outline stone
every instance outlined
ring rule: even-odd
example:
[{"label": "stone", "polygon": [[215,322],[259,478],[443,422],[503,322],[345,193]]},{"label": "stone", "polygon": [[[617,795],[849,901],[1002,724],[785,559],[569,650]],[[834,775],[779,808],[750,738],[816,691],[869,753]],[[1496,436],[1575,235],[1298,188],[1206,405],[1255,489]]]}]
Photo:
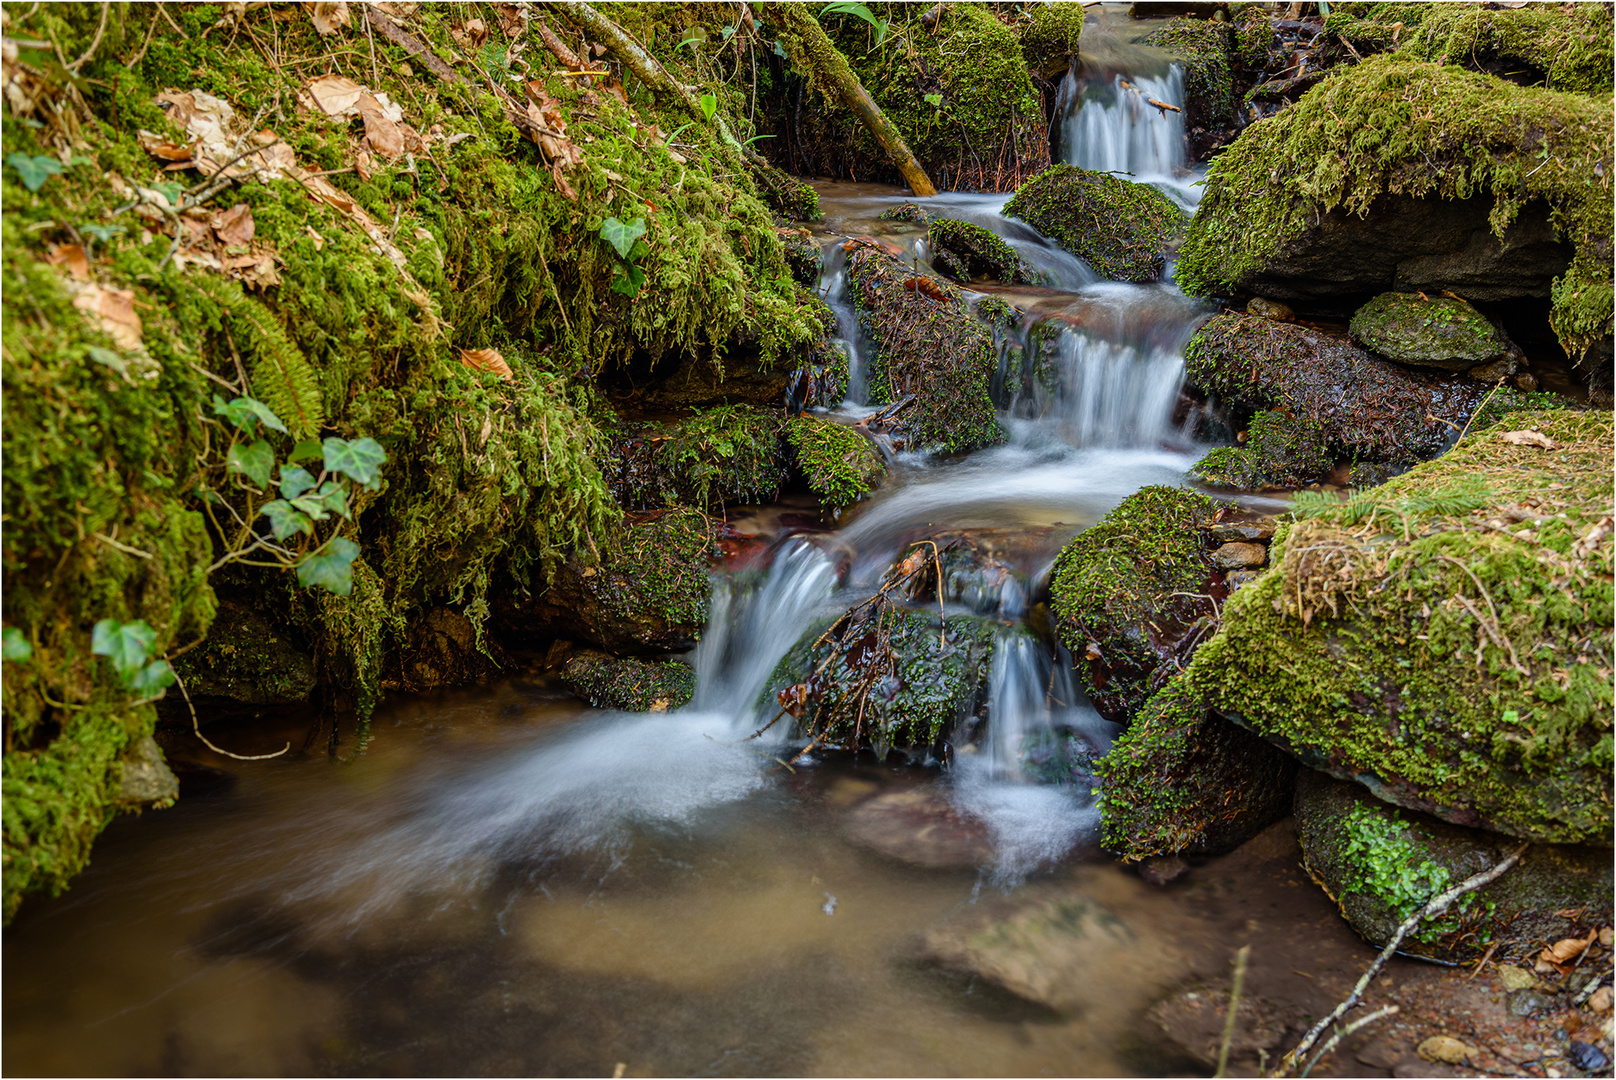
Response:
[{"label": "stone", "polygon": [[1249,300],[1246,307],[1246,312],[1251,315],[1276,321],[1292,321],[1295,316],[1294,311],[1287,305],[1279,301],[1268,299],[1260,296],[1256,296]]},{"label": "stone", "polygon": [[847,814],[844,830],[850,839],[876,852],[909,865],[933,869],[974,867],[992,864],[994,850],[985,826],[979,820],[959,814],[942,792],[929,785],[886,794],[862,801]]},{"label": "stone", "polygon": [[1446,296],[1426,297],[1422,294],[1389,292],[1378,295],[1353,314],[1349,328],[1354,339],[1370,350],[1397,363],[1457,372],[1503,359],[1512,352],[1512,343],[1485,317],[1464,300]]},{"label": "stone", "polygon": [[1137,867],[1140,878],[1152,885],[1165,886],[1180,878],[1190,870],[1190,863],[1175,855],[1167,856],[1151,856],[1141,861]]},{"label": "stone", "polygon": [[317,683],[312,658],[296,645],[289,631],[274,627],[257,607],[232,599],[221,599],[213,622],[202,646],[173,660],[174,669],[184,681],[191,699],[224,699],[246,705],[284,705],[305,702]]},{"label": "stone", "polygon": [[123,756],[120,782],[115,802],[125,808],[170,805],[179,795],[179,780],[167,765],[161,750],[152,736],[146,735],[132,743]]},{"label": "stone", "polygon": [[1523,989],[1510,992],[1507,996],[1507,1008],[1510,1014],[1519,1017],[1528,1018],[1557,1010],[1560,1004],[1556,996],[1532,989]]},{"label": "stone", "polygon": [[1439,1035],[1430,1037],[1421,1042],[1416,1049],[1416,1053],[1425,1060],[1455,1064],[1460,1064],[1467,1061],[1477,1053],[1476,1049],[1451,1036]]},{"label": "stone", "polygon": [[1268,518],[1259,521],[1251,522],[1226,522],[1213,525],[1206,530],[1209,539],[1220,543],[1235,542],[1266,542],[1274,536],[1276,529],[1275,519]]},{"label": "stone", "polygon": [[782,243],[787,264],[791,270],[793,278],[799,283],[811,288],[817,287],[823,264],[823,254],[819,242],[809,230],[800,228],[778,228],[776,232]]},{"label": "stone", "polygon": [[1484,383],[1499,383],[1515,374],[1518,361],[1514,356],[1507,356],[1488,363],[1471,368],[1465,373],[1471,378]]},{"label": "stone", "polygon": [[[1151,1007],[1148,1014],[1149,1022],[1169,1044],[1208,1070],[1216,1068],[1222,1044],[1229,1000],[1227,989],[1211,989],[1198,984],[1179,991]],[[1236,1010],[1234,1032],[1229,1044],[1229,1059],[1257,1061],[1265,1053],[1271,1061],[1284,1052],[1290,1011],[1268,998],[1243,994]]]},{"label": "stone", "polygon": [[1225,581],[1231,593],[1257,579],[1262,573],[1258,570],[1236,570],[1225,573]]},{"label": "stone", "polygon": [[1229,542],[1223,544],[1213,552],[1211,557],[1213,565],[1218,569],[1227,570],[1247,569],[1260,567],[1266,563],[1268,553],[1266,547],[1261,544],[1248,542]]},{"label": "stone", "polygon": [[1517,389],[1528,393],[1536,391],[1539,385],[1537,377],[1531,371],[1522,371],[1515,376],[1514,384]]},{"label": "stone", "polygon": [[916,203],[910,202],[904,202],[881,211],[879,215],[879,220],[924,225],[930,221],[930,214]]},{"label": "stone", "polygon": [[[1379,802],[1361,786],[1304,769],[1297,778],[1295,813],[1306,869],[1339,906],[1346,920],[1372,945],[1383,946],[1403,921],[1439,891],[1498,863],[1520,844],[1490,832],[1463,828]],[[1455,901],[1448,914],[1430,919],[1404,939],[1402,952],[1455,964],[1474,960],[1494,945],[1502,956],[1530,950],[1535,942],[1560,940],[1583,922],[1610,919],[1613,883],[1610,849],[1588,846],[1537,844],[1530,847],[1517,865],[1490,884]],[[1576,922],[1558,913],[1585,907],[1588,913]],[[1529,986],[1517,986],[1510,996],[1539,994]],[[1525,972],[1505,976],[1500,969],[1500,979],[1520,982]]]},{"label": "stone", "polygon": [[568,689],[595,707],[641,712],[661,712],[680,708],[689,702],[695,687],[695,672],[688,664],[673,660],[649,661],[636,658],[622,658],[592,650],[580,653],[569,659],[561,672],[561,679]]},{"label": "stone", "polygon": [[1023,184],[1001,212],[1023,221],[1067,251],[1086,261],[1102,278],[1139,283],[1159,280],[1165,269],[1167,248],[1183,233],[1187,218],[1169,198],[1151,186],[1068,165],[1056,165]]},{"label": "stone", "polygon": [[1537,975],[1518,966],[1500,963],[1497,967],[1497,973],[1500,983],[1509,991],[1535,987],[1538,982]]},{"label": "stone", "polygon": [[1605,1015],[1611,1013],[1613,1008],[1613,995],[1611,987],[1604,986],[1595,991],[1589,998],[1587,1003],[1589,1008],[1598,1015]]},{"label": "stone", "polygon": [[929,225],[927,235],[932,266],[955,280],[968,283],[975,280],[988,279],[1008,284],[1039,284],[1043,276],[1022,259],[1013,247],[988,229],[973,223],[951,219],[933,219]]},{"label": "stone", "polygon": [[1596,1046],[1580,1040],[1572,1040],[1568,1043],[1566,1058],[1575,1068],[1592,1073],[1608,1069],[1610,1065],[1610,1058]]},{"label": "stone", "polygon": [[486,654],[479,646],[475,627],[463,613],[444,607],[436,607],[412,622],[396,654],[389,658],[389,687],[415,692],[437,687],[464,685],[492,674],[500,666],[496,658],[503,658],[503,651],[492,641],[485,641]]}]

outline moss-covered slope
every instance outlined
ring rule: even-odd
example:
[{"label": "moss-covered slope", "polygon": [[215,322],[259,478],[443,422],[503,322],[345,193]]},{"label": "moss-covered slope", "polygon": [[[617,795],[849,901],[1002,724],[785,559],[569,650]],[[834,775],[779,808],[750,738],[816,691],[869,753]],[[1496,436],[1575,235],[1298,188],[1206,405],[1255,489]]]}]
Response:
[{"label": "moss-covered slope", "polygon": [[[1198,651],[1188,669],[1189,684],[1212,706],[1286,748],[1310,766],[1362,783],[1382,799],[1460,824],[1548,842],[1610,841],[1612,833],[1612,548],[1610,508],[1613,427],[1610,413],[1516,412],[1495,426],[1469,435],[1451,452],[1342,505],[1319,497],[1274,542],[1271,569],[1226,601],[1221,632]],[[1553,448],[1508,440],[1509,430],[1536,430]]]}]

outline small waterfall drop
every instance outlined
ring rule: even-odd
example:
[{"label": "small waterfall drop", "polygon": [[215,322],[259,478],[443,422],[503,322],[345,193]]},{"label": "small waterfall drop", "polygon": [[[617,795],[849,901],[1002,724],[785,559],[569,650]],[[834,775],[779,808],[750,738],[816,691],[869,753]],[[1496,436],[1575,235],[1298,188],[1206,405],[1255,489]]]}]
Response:
[{"label": "small waterfall drop", "polygon": [[834,342],[847,355],[848,371],[847,401],[858,404],[865,403],[867,395],[867,380],[861,346],[858,318],[850,294],[850,285],[846,269],[846,254],[840,242],[830,244],[824,255],[819,286],[819,292],[836,317],[837,332]]},{"label": "small waterfall drop", "polygon": [[1134,446],[1155,444],[1171,434],[1171,413],[1180,388],[1184,366],[1181,354],[1136,343],[1107,340],[1078,331],[1062,330],[1053,345],[1057,358],[1060,386],[1054,415],[1063,428],[1064,440],[1078,446]]},{"label": "small waterfall drop", "polygon": [[1062,133],[1063,158],[1067,163],[1089,170],[1116,173],[1132,180],[1156,184],[1188,210],[1199,201],[1200,189],[1193,185],[1187,165],[1184,114],[1150,105],[1151,100],[1184,109],[1183,65],[1173,64],[1165,76],[1109,74],[1087,78],[1070,68],[1063,81],[1060,100],[1070,102]]}]

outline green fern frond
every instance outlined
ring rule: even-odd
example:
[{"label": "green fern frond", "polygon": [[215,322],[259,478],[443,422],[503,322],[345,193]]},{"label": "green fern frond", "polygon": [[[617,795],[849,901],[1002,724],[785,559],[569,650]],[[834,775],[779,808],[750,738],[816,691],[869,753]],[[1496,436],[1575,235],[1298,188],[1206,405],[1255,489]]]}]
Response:
[{"label": "green fern frond", "polygon": [[271,407],[283,421],[294,438],[305,439],[317,434],[323,422],[323,403],[316,371],[268,310],[256,300],[244,296],[232,307],[230,325],[237,333],[237,345],[251,355],[251,379],[255,395]]}]

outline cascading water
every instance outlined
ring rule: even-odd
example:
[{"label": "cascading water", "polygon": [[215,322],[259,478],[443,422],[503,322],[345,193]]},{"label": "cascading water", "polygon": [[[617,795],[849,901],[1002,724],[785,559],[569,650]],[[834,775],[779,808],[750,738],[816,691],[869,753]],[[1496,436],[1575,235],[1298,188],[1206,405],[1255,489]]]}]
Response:
[{"label": "cascading water", "polygon": [[[1084,76],[1077,68],[1069,69],[1064,79],[1059,100],[1068,104],[1062,131],[1063,160],[1080,168],[1125,175],[1132,180],[1154,184],[1189,210],[1198,202],[1200,189],[1192,183],[1185,150],[1183,67],[1174,63],[1164,76],[1108,74]],[[1179,110],[1159,108],[1153,101]]]}]

